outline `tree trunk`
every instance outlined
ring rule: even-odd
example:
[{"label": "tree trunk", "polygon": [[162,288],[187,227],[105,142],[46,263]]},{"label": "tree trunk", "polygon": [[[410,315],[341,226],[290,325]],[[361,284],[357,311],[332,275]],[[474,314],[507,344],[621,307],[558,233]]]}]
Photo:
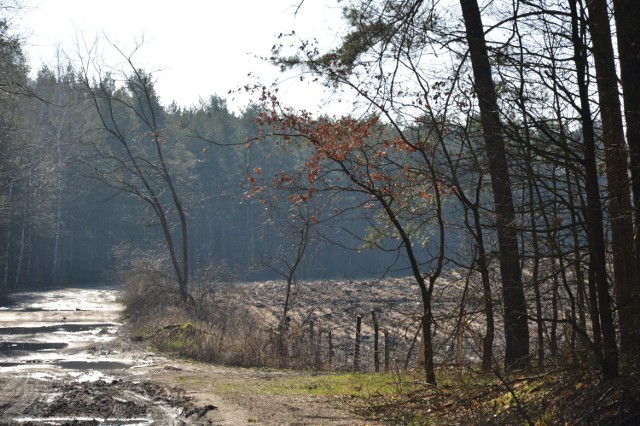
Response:
[{"label": "tree trunk", "polygon": [[431,329],[431,325],[433,322],[433,317],[431,311],[431,309],[423,314],[422,320],[423,342],[423,346],[425,365],[424,365],[427,383],[436,385],[436,381],[433,357],[433,342]]},{"label": "tree trunk", "polygon": [[627,343],[623,343],[623,350],[626,349],[628,360],[638,368],[640,364],[640,79],[640,34],[637,29],[640,21],[640,2],[636,0],[613,0],[615,20],[616,24],[618,48],[626,123],[626,138],[630,153],[630,165],[633,197],[634,203],[634,246],[636,274],[630,294],[630,302],[625,317],[627,328],[633,332],[627,336]]},{"label": "tree trunk", "polygon": [[50,286],[57,286],[57,280],[58,264],[60,239],[61,227],[62,205],[61,200],[61,178],[62,177],[58,176],[58,185],[56,197],[57,198],[56,205],[56,218],[54,236],[53,252],[53,256],[51,266],[51,271]]},{"label": "tree trunk", "polygon": [[[16,264],[16,269],[13,287],[16,288],[19,286],[20,277],[22,266],[24,254],[25,240],[26,226],[26,222],[24,218],[21,226],[20,247]],[[26,210],[26,200],[25,202],[25,212]]]},{"label": "tree trunk", "polygon": [[483,292],[483,298],[485,314],[486,331],[482,339],[483,350],[482,357],[482,372],[489,372],[492,370],[493,362],[493,345],[495,334],[495,325],[493,305],[492,295],[488,269],[486,262],[486,255],[484,252],[484,246],[482,246],[481,252],[478,257],[478,262],[482,280]]},{"label": "tree trunk", "polygon": [[[606,380],[618,376],[618,353],[615,338],[615,330],[611,305],[611,298],[608,290],[602,205],[600,199],[595,147],[595,137],[590,109],[588,86],[586,79],[586,72],[587,64],[586,60],[585,47],[580,34],[576,0],[569,0],[572,16],[572,35],[580,101],[580,111],[583,128],[584,160],[587,198],[587,205],[585,217],[588,242],[590,255],[589,268],[589,279],[592,320],[594,329],[594,342],[596,342],[596,358],[600,360],[603,375]],[[602,334],[601,338],[595,331],[598,324]],[[599,317],[599,324],[595,321],[595,317]]]},{"label": "tree trunk", "polygon": [[615,65],[613,45],[606,0],[588,0],[589,20],[601,115],[603,129],[608,195],[608,202],[610,214],[612,251],[614,268],[614,286],[618,308],[621,351],[626,356],[632,357],[637,355],[631,342],[635,313],[631,303],[636,273],[633,243],[632,212],[628,182],[628,163]]},{"label": "tree trunk", "polygon": [[515,215],[503,133],[498,112],[497,101],[479,7],[476,0],[460,0],[464,19],[475,83],[475,90],[478,97],[485,145],[488,160],[495,207],[504,310],[505,337],[506,341],[505,366],[510,369],[528,365],[529,349],[529,335],[526,306],[519,262],[519,254],[515,224]]},{"label": "tree trunk", "polygon": [[[0,295],[6,295],[8,292],[9,284],[9,275],[10,255],[11,243],[10,245],[11,237],[12,222],[11,217],[11,209],[9,209],[8,221],[7,226],[6,241],[4,259],[4,271],[2,280],[0,283]],[[9,205],[11,205],[11,200],[13,189],[13,182],[10,182],[9,185],[9,194],[8,192]]]},{"label": "tree trunk", "polygon": [[[478,249],[477,263],[481,276],[486,329],[485,334],[482,339],[483,350],[482,357],[482,372],[491,372],[493,363],[493,345],[495,334],[495,327],[493,303],[490,279],[487,258],[484,241],[482,226],[480,219],[480,215],[477,204],[472,207],[474,220],[476,244]],[[481,185],[479,184],[477,188],[476,200],[479,200],[479,196]]]}]

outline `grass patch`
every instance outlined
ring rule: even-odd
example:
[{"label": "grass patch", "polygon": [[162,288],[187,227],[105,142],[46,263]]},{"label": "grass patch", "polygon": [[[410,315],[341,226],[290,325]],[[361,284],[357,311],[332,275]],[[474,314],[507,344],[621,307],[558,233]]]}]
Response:
[{"label": "grass patch", "polygon": [[206,383],[205,379],[201,377],[185,376],[176,376],[176,380],[179,384],[184,385],[190,388],[201,389]]},{"label": "grass patch", "polygon": [[317,374],[309,376],[297,375],[275,379],[264,384],[264,391],[279,395],[305,395],[319,397],[334,397],[367,398],[375,396],[390,396],[405,392],[418,386],[415,375],[409,374],[396,375],[390,374],[356,373],[330,373],[328,374]]},{"label": "grass patch", "polygon": [[640,416],[640,380],[631,376],[604,383],[598,381],[597,377],[586,377],[583,372],[568,370],[545,371],[531,370],[500,379],[492,375],[481,374],[472,370],[440,370],[440,383],[438,387],[420,386],[403,394],[397,394],[391,397],[375,396],[368,398],[368,407],[364,409],[364,416],[392,424],[422,425],[459,424],[534,424],[539,426],[554,424],[633,424]]}]

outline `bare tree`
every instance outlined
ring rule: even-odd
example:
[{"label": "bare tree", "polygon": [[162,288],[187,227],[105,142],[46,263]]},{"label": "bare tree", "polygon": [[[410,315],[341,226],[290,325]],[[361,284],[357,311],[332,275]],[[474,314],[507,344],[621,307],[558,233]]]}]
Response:
[{"label": "bare tree", "polygon": [[503,297],[506,346],[505,363],[507,367],[525,366],[529,356],[529,335],[526,307],[519,263],[520,259],[515,225],[516,221],[506,155],[504,135],[500,121],[496,94],[494,86],[479,6],[476,0],[460,0],[473,71],[475,89],[478,97],[485,144],[489,165],[496,215]]},{"label": "bare tree", "polygon": [[82,58],[78,75],[101,126],[92,142],[95,150],[93,161],[87,163],[91,170],[91,177],[96,178],[119,192],[127,193],[146,203],[160,226],[165,246],[168,252],[182,302],[190,307],[194,307],[194,301],[189,292],[189,245],[187,215],[176,182],[176,170],[171,164],[171,157],[180,153],[172,134],[165,126],[160,105],[154,89],[153,75],[134,66],[133,54],[127,54],[114,45],[110,46],[120,54],[125,66],[118,72],[106,72],[95,59],[91,50]]},{"label": "bare tree", "polygon": [[599,190],[597,166],[595,133],[589,100],[587,73],[587,51],[582,36],[584,32],[584,23],[578,12],[578,1],[570,0],[572,19],[572,40],[574,48],[574,59],[577,74],[584,149],[584,160],[587,204],[585,217],[590,256],[589,266],[590,280],[591,318],[594,330],[594,340],[597,348],[596,355],[602,367],[604,378],[609,379],[618,376],[618,352],[615,337],[615,328],[607,279],[606,260],[606,245],[604,236],[603,213]]},{"label": "bare tree", "polygon": [[587,4],[589,12],[588,19],[591,37],[593,60],[595,68],[602,125],[602,139],[604,147],[611,228],[611,239],[614,273],[614,286],[620,319],[619,323],[621,350],[623,354],[628,354],[630,358],[634,357],[637,349],[632,342],[634,319],[638,315],[634,311],[632,301],[637,271],[634,254],[633,241],[632,211],[628,181],[628,159],[625,141],[613,45],[606,0],[588,0]]},{"label": "bare tree", "polygon": [[[261,265],[274,272],[285,280],[284,300],[281,314],[277,329],[277,348],[278,354],[284,356],[286,352],[286,336],[290,321],[289,314],[293,301],[293,288],[296,283],[296,274],[305,257],[307,250],[312,239],[312,229],[317,223],[317,214],[309,204],[296,204],[292,206],[285,212],[279,211],[278,207],[270,203],[272,208],[268,211],[269,217],[267,221],[274,234],[282,237],[283,245],[280,249],[276,249],[276,253],[261,261]],[[280,204],[275,199],[273,203]]]},{"label": "bare tree", "polygon": [[618,301],[624,305],[622,309],[626,310],[624,321],[629,323],[624,325],[632,332],[627,334],[627,343],[624,343],[624,349],[627,356],[636,369],[640,366],[640,315],[640,83],[637,78],[640,73],[640,42],[637,29],[637,25],[640,19],[640,3],[632,0],[613,0],[620,68],[620,73],[623,91],[624,109],[626,121],[626,138],[629,151],[630,167],[634,205],[634,226],[635,278],[628,296],[628,301]]}]

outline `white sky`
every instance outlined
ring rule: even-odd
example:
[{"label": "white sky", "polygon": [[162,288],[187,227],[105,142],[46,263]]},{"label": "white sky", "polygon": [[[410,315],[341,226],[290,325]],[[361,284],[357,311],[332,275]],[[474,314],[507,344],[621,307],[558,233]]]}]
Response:
[{"label": "white sky", "polygon": [[[281,92],[286,102],[317,112],[323,96],[317,86],[299,82],[299,77],[281,75],[277,69],[255,57],[268,57],[279,33],[293,31],[302,38],[316,37],[325,45],[336,44],[342,27],[340,7],[335,0],[305,0],[296,17],[293,13],[301,0],[112,0],[106,1],[84,0],[30,0],[27,9],[20,12],[15,22],[26,39],[25,51],[34,70],[44,64],[54,65],[58,45],[73,58],[76,40],[80,35],[91,42],[98,35],[103,33],[126,51],[144,36],[145,46],[133,57],[137,64],[149,71],[155,71],[157,82],[156,87],[163,104],[167,105],[174,100],[181,106],[189,106],[214,94],[227,98],[233,107],[241,107],[247,104],[247,98],[234,101],[227,95],[229,91],[252,81],[246,75],[251,72],[267,84],[277,78],[282,81]],[[346,103],[337,109],[348,110]],[[333,96],[333,104],[338,100]]]}]

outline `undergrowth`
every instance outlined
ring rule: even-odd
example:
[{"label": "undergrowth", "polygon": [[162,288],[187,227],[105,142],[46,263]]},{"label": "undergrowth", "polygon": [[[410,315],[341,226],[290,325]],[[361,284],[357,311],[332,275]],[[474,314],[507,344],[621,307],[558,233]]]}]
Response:
[{"label": "undergrowth", "polygon": [[137,340],[144,340],[157,350],[185,358],[214,363],[244,367],[321,368],[313,335],[309,335],[308,328],[291,326],[281,340],[276,328],[257,312],[255,308],[231,296],[228,286],[203,285],[197,286],[191,291],[196,305],[187,310],[182,304],[174,284],[166,275],[153,270],[138,269],[135,273],[126,273],[121,278],[125,284],[121,300],[125,307],[125,316]]},{"label": "undergrowth", "polygon": [[486,374],[467,366],[440,366],[437,370],[438,386],[426,385],[422,371],[395,371],[384,373],[349,373],[327,372],[330,366],[318,363],[317,346],[305,329],[288,329],[283,347],[276,331],[252,308],[227,296],[221,287],[201,287],[194,290],[195,309],[189,311],[180,305],[179,296],[165,275],[152,271],[132,273],[126,277],[123,301],[134,338],[144,340],[159,351],[194,360],[244,367],[269,367],[307,370],[309,374],[286,374],[250,389],[228,389],[229,392],[263,392],[281,395],[300,394],[338,401],[365,418],[392,425],[494,424],[499,425],[514,424],[547,425],[586,424],[627,425],[640,424],[640,379],[630,376],[603,383],[594,369],[548,366],[543,370],[532,369],[514,374]]},{"label": "undergrowth", "polygon": [[640,380],[629,377],[606,383],[599,383],[597,379],[571,370],[559,370],[552,372],[527,371],[512,376],[506,381],[500,380],[494,375],[481,373],[472,369],[461,367],[442,367],[437,371],[442,382],[437,386],[427,385],[418,372],[375,374],[332,373],[298,376],[284,376],[262,385],[261,391],[277,394],[301,394],[340,400],[360,416],[386,424],[401,425],[441,425],[458,424],[481,425],[569,425],[578,424],[635,425],[640,421]]}]

